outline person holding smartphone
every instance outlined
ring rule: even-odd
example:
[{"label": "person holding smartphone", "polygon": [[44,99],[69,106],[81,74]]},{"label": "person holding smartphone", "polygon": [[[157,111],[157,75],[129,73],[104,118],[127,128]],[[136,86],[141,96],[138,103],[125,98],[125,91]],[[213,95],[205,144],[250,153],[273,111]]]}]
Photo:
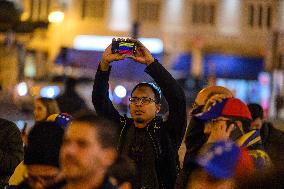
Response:
[{"label": "person holding smartphone", "polygon": [[[163,188],[168,189],[175,187],[174,186],[179,165],[178,158],[178,150],[181,144],[186,128],[186,103],[184,91],[166,69],[152,56],[150,52],[140,41],[133,39],[129,39],[123,40],[119,39],[113,41],[119,41],[135,43],[135,51],[132,53],[112,53],[112,44],[107,47],[102,56],[95,78],[92,95],[93,104],[98,115],[105,116],[120,124],[120,137],[118,145],[120,154],[129,156],[137,170],[134,187],[132,188],[155,189]],[[131,117],[123,116],[115,109],[108,95],[109,84],[108,84],[111,68],[110,64],[115,61],[124,59],[127,57],[133,59],[134,62],[146,65],[145,72],[151,76],[156,84],[144,82],[137,84],[132,91],[129,106]],[[162,92],[169,106],[169,114],[166,121],[158,116],[161,106],[161,92]],[[122,50],[121,52],[129,52],[127,47],[126,51]]]}]

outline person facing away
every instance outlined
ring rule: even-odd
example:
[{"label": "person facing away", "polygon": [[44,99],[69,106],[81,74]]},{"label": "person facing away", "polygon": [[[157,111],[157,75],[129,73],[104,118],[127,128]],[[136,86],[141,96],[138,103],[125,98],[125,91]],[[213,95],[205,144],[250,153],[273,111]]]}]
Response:
[{"label": "person facing away", "polygon": [[23,160],[23,145],[20,131],[14,123],[10,121],[0,118],[0,189],[4,188],[4,186],[8,184],[9,177],[13,174],[14,170],[19,163]]},{"label": "person facing away", "polygon": [[237,146],[233,141],[229,140],[221,140],[208,144],[204,145],[201,149],[194,161],[195,166],[193,172],[187,180],[187,189],[233,189],[237,180],[246,177],[252,177],[254,174],[254,168],[253,161],[247,150],[247,149]]},{"label": "person facing away", "polygon": [[65,179],[49,187],[51,189],[63,188],[72,189],[114,189],[114,186],[111,184],[107,175],[107,171],[112,164],[116,161],[117,155],[116,145],[118,140],[118,131],[114,123],[102,117],[99,117],[91,113],[89,113],[73,119],[72,122],[65,132],[62,146],[60,152],[60,166]]},{"label": "person facing away", "polygon": [[[173,189],[179,164],[178,159],[178,150],[181,144],[185,132],[186,124],[186,108],[185,95],[183,90],[176,81],[164,67],[153,57],[148,49],[140,42],[134,39],[127,39],[127,41],[136,42],[137,46],[137,52],[132,56],[127,56],[136,62],[146,65],[145,72],[151,76],[157,84],[143,82],[136,85],[132,91],[129,106],[131,117],[121,116],[114,107],[109,97],[108,92],[109,84],[108,84],[111,67],[110,65],[113,61],[122,60],[128,55],[122,54],[111,54],[111,45],[108,46],[104,52],[97,71],[95,78],[92,95],[93,104],[98,115],[102,115],[111,119],[120,125],[120,137],[118,145],[119,151],[122,155],[129,156],[136,167],[136,181],[133,188],[156,189],[160,188]],[[157,115],[160,110],[160,104],[161,96],[159,86],[169,106],[169,114],[167,120],[164,121]]]},{"label": "person facing away", "polygon": [[64,93],[56,98],[56,100],[58,104],[61,111],[62,112],[67,113],[73,116],[77,113],[82,111],[87,110],[87,106],[85,103],[85,102],[79,95],[76,91],[75,89],[77,81],[76,79],[69,77],[65,79],[65,89]]},{"label": "person facing away", "polygon": [[64,129],[59,125],[54,122],[37,122],[34,126],[29,133],[28,138],[28,144],[26,147],[24,157],[24,164],[26,171],[24,174],[24,180],[17,185],[13,187],[11,185],[7,188],[26,189],[43,189],[49,185],[53,184],[54,180],[59,177],[60,172],[59,165],[59,152],[61,144],[63,139]]},{"label": "person facing away", "polygon": [[[30,139],[32,146],[36,146],[39,148],[34,148],[28,147],[29,150],[25,152],[26,160],[27,161],[26,157],[32,157],[33,153],[37,153],[38,152],[34,150],[40,149],[42,148],[46,153],[41,154],[39,158],[42,159],[47,159],[52,158],[49,153],[53,153],[51,154],[54,155],[58,154],[59,149],[60,145],[58,144],[61,144],[62,136],[58,135],[58,131],[61,132],[61,130],[65,130],[71,122],[73,118],[69,115],[65,113],[60,113],[62,114],[53,114],[48,117],[46,121],[42,122],[36,122],[33,128],[31,129],[33,134],[31,134]],[[13,174],[10,178],[9,181],[9,185],[12,186],[16,186],[20,184],[27,176],[27,167],[23,160],[16,168]],[[42,129],[35,129],[34,127],[41,127],[42,124],[44,128],[47,125],[51,125],[52,129],[46,131],[47,133],[46,134],[42,132]],[[34,136],[41,138],[42,138],[42,141],[35,141],[35,137]],[[61,127],[61,129],[56,128],[54,128],[53,124],[55,124],[59,127]],[[28,141],[28,135],[26,138],[26,146],[24,147],[27,147]],[[47,163],[48,166],[48,162],[42,162],[45,163],[43,164]],[[48,143],[45,146],[44,143]],[[54,146],[58,145],[57,148]],[[59,160],[55,161],[54,162],[59,162],[57,161]],[[53,140],[54,137],[54,142]],[[58,141],[60,142],[55,142]],[[45,157],[48,156],[47,158]],[[34,163],[36,162],[31,162]],[[54,160],[54,156],[53,157]]]}]

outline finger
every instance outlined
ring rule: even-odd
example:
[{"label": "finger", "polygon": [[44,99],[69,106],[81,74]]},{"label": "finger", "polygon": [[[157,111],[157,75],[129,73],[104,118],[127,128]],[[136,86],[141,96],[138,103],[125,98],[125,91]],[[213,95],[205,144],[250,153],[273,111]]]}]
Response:
[{"label": "finger", "polygon": [[227,130],[227,134],[228,132],[230,134],[235,128],[236,127],[235,124],[230,124],[230,125]]},{"label": "finger", "polygon": [[225,133],[227,130],[227,125],[224,121],[224,124],[223,121],[221,125],[220,123],[220,130],[224,131]]}]

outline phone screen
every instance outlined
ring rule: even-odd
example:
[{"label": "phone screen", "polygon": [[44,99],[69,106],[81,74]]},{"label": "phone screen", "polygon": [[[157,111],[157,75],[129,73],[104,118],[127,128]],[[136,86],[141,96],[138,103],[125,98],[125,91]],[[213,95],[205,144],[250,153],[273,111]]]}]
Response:
[{"label": "phone screen", "polygon": [[133,42],[117,41],[113,41],[112,44],[112,53],[115,54],[113,53],[126,54],[134,54],[136,50],[136,44]]}]

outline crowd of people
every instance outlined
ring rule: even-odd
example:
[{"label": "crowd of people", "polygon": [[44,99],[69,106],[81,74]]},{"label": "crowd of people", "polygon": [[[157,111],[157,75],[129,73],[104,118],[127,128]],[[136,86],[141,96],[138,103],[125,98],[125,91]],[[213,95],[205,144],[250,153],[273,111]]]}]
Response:
[{"label": "crowd of people", "polygon": [[[59,106],[56,100],[44,98],[36,99],[34,109],[35,125],[28,131],[23,129],[22,134],[14,123],[0,118],[0,188],[15,189],[109,189],[205,189],[216,188],[220,189],[271,188],[283,188],[284,184],[282,162],[284,134],[264,119],[262,107],[258,104],[246,104],[236,97],[229,89],[219,86],[206,87],[199,92],[191,109],[187,111],[185,93],[178,83],[141,42],[134,39],[120,39],[118,40],[136,43],[137,48],[134,54],[113,53],[111,43],[104,51],[95,76],[92,95],[92,101],[96,112],[84,111],[73,113],[85,104],[78,101],[75,108],[71,107],[72,99],[62,96],[58,99],[66,106]],[[145,65],[145,72],[152,78],[154,82],[141,82],[134,87],[129,98],[129,108],[130,116],[120,114],[115,107],[109,97],[109,78],[111,71],[111,63],[128,58]],[[166,116],[160,115],[162,97],[167,101],[168,111]],[[187,147],[183,162],[179,161],[179,150],[183,141]],[[70,81],[72,87],[74,82]]]}]

